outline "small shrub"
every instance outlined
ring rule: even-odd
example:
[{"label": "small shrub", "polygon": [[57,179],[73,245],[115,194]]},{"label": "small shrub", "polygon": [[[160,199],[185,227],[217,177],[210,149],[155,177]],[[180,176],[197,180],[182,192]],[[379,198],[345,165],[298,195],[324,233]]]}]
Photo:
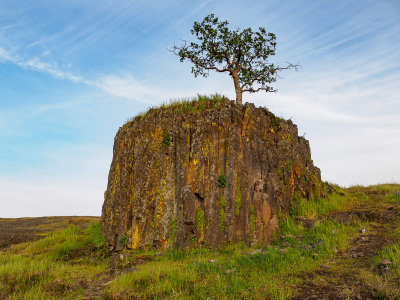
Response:
[{"label": "small shrub", "polygon": [[126,246],[125,245],[127,241],[127,237],[128,236],[124,235],[120,238],[120,243],[122,246]]},{"label": "small shrub", "polygon": [[218,181],[218,187],[222,188],[226,187],[226,177],[223,173],[219,176]]},{"label": "small shrub", "polygon": [[168,132],[169,131],[164,131],[164,135],[162,143],[162,146],[166,147],[170,146],[170,136]]}]

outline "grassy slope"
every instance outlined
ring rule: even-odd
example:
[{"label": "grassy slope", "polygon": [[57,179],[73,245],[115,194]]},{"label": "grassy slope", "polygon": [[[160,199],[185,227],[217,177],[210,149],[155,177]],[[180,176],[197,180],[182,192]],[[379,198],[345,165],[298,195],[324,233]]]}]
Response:
[{"label": "grassy slope", "polygon": [[45,238],[34,242],[25,243],[13,246],[0,254],[0,299],[32,299],[75,298],[82,294],[83,286],[79,281],[90,279],[103,272],[106,267],[106,250],[104,238],[100,233],[100,225],[97,221],[85,229],[74,226],[51,233]]},{"label": "grassy slope", "polygon": [[[308,202],[300,200],[291,210],[291,216],[280,216],[280,230],[271,244],[250,248],[243,244],[229,245],[217,250],[203,248],[181,251],[166,251],[161,255],[156,255],[156,250],[137,252],[125,252],[117,270],[112,276],[107,265],[107,250],[100,232],[99,223],[94,223],[86,229],[72,226],[65,230],[54,232],[42,240],[18,245],[0,253],[0,298],[23,299],[79,298],[103,295],[111,299],[126,298],[239,299],[280,299],[289,298],[303,293],[302,287],[312,287],[317,291],[347,284],[340,281],[339,277],[357,275],[358,282],[366,282],[361,288],[370,289],[375,297],[400,298],[400,291],[396,284],[400,279],[400,217],[392,218],[390,224],[382,224],[379,218],[364,218],[360,211],[388,212],[400,209],[399,185],[379,185],[367,187],[338,188],[324,200],[318,199]],[[390,244],[379,244],[369,257],[354,258],[346,256],[348,249],[354,246],[360,235],[360,228],[366,228],[368,234],[385,234],[381,238],[390,242]],[[381,273],[375,270],[382,258],[390,260],[389,272]],[[102,290],[94,295],[89,291],[97,286]],[[320,272],[328,266],[328,271]]]}]

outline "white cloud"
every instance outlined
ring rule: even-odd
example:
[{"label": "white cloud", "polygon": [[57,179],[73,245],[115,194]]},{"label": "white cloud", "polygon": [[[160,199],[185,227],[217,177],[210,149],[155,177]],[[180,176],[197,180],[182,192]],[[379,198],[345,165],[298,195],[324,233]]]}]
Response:
[{"label": "white cloud", "polygon": [[60,184],[53,184],[49,178],[45,181],[25,182],[15,181],[0,179],[1,217],[6,217],[10,218],[17,217],[62,216],[67,215],[95,215],[99,216],[101,213],[101,206],[103,202],[103,186],[88,186],[84,183]]},{"label": "white cloud", "polygon": [[153,88],[148,87],[138,82],[131,74],[128,74],[123,76],[109,75],[103,77],[97,82],[91,82],[91,84],[99,88],[112,95],[128,99],[134,99],[138,101],[150,104],[155,104],[157,100],[158,100],[164,96],[161,92]]},{"label": "white cloud", "polygon": [[77,83],[83,83],[100,89],[111,95],[150,104],[154,104],[165,96],[164,94],[157,90],[146,86],[135,79],[132,74],[126,73],[128,74],[120,76],[114,75],[107,75],[100,77],[97,81],[89,80],[74,74],[60,70],[56,65],[48,62],[45,62],[36,57],[25,60],[13,54],[2,48],[0,48],[0,59],[17,65],[23,68],[46,73],[55,78],[67,80]]}]

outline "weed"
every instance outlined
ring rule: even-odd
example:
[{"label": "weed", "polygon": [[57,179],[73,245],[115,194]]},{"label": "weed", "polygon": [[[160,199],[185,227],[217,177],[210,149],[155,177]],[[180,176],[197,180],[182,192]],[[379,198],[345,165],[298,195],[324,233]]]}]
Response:
[{"label": "weed", "polygon": [[388,202],[400,202],[400,192],[398,191],[395,192],[387,195],[385,196],[387,197],[385,197]]},{"label": "weed", "polygon": [[226,214],[225,212],[226,202],[223,195],[222,194],[220,201],[219,221],[219,227],[222,232],[225,231],[225,220]]},{"label": "weed", "polygon": [[223,188],[226,187],[226,177],[223,172],[222,174],[221,172],[221,174],[218,179],[218,186],[219,188]]},{"label": "weed", "polygon": [[166,147],[170,146],[170,135],[168,131],[164,130],[164,134],[162,144],[162,146]]},{"label": "weed", "polygon": [[272,127],[276,130],[273,131],[279,132],[281,129],[281,124],[280,124],[283,119],[271,114],[271,119],[270,117]]},{"label": "weed", "polygon": [[177,219],[175,218],[173,218],[170,225],[170,236],[169,240],[171,244],[172,243],[175,241],[177,229]]},{"label": "weed", "polygon": [[392,264],[391,268],[396,274],[396,275],[400,276],[400,242],[397,242],[397,243],[390,245],[386,247],[381,251],[377,257],[376,262],[378,263],[382,260],[380,259],[385,259],[390,260]]},{"label": "weed", "polygon": [[254,206],[252,203],[250,206],[250,228],[253,232],[254,231],[256,230],[256,226],[255,211]]},{"label": "weed", "polygon": [[128,238],[126,237],[128,236],[125,235],[121,236],[120,241],[119,241],[121,245],[121,246],[125,246]]},{"label": "weed", "polygon": [[205,219],[204,214],[204,209],[203,211],[200,207],[196,212],[195,219],[195,224],[196,232],[199,236],[203,237],[204,227],[204,223]]},{"label": "weed", "polygon": [[242,198],[240,188],[240,179],[241,178],[237,177],[236,182],[236,187],[235,204],[235,215],[238,216],[240,212],[241,202]]},{"label": "weed", "polygon": [[324,216],[333,211],[336,211],[344,207],[348,202],[344,196],[334,193],[325,198],[319,197],[308,199],[302,198],[295,194],[294,197],[294,201],[296,201],[297,211],[291,211],[292,215],[296,215],[310,217],[310,218],[318,216]]}]

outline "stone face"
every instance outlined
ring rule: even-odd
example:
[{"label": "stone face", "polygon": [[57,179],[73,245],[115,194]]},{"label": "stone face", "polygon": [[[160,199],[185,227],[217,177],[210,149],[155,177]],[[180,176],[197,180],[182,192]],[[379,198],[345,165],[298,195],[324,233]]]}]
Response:
[{"label": "stone face", "polygon": [[146,246],[161,248],[197,246],[201,244],[217,248],[225,243],[242,241],[250,245],[269,241],[273,232],[278,227],[278,212],[287,213],[294,197],[310,198],[321,195],[320,170],[313,165],[308,141],[298,135],[297,127],[291,122],[276,117],[265,109],[249,104],[236,106],[229,100],[214,106],[209,102],[204,110],[184,114],[178,107],[150,110],[146,115],[137,117],[120,128],[114,140],[113,156],[102,213],[102,230],[110,246],[117,250],[127,247],[133,249]]}]

